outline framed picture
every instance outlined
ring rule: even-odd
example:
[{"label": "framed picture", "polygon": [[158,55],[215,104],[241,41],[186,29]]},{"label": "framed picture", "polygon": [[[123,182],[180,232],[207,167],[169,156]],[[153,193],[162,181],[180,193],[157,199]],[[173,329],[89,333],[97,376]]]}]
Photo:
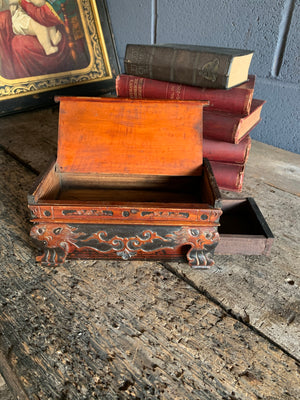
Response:
[{"label": "framed picture", "polygon": [[120,70],[107,9],[106,0],[36,0],[0,0],[0,116],[48,105],[54,102],[54,95],[98,96],[113,91],[115,87],[115,78]]}]

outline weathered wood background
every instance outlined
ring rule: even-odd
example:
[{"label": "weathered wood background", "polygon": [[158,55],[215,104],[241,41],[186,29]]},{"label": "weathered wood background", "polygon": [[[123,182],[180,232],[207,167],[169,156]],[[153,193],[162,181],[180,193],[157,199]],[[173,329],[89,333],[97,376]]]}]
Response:
[{"label": "weathered wood background", "polygon": [[253,141],[245,177],[243,194],[222,193],[227,196],[236,197],[251,196],[255,198],[275,236],[270,258],[253,256],[215,256],[216,265],[207,271],[191,270],[185,263],[82,261],[68,261],[63,267],[49,268],[34,264],[36,250],[29,237],[30,224],[26,196],[38,173],[44,170],[56,151],[58,109],[54,108],[0,118],[0,255],[0,371],[7,385],[0,381],[0,397],[27,399],[216,399],[300,399],[299,373],[300,344],[300,252],[299,248],[300,200],[300,156]]}]

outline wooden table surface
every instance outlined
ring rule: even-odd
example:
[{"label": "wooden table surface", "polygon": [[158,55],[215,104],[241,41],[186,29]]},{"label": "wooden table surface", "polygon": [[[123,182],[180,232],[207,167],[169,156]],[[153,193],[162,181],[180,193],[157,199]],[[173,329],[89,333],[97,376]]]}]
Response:
[{"label": "wooden table surface", "polygon": [[36,250],[29,236],[30,226],[26,196],[38,173],[42,172],[56,153],[58,111],[55,107],[1,118],[0,127],[0,340],[0,398],[7,399],[171,399],[232,399],[300,399],[300,247],[299,243],[300,205],[300,156],[254,141],[246,169],[243,192],[239,194],[223,192],[224,197],[254,197],[275,236],[275,241],[269,258],[262,256],[215,256],[216,265],[209,270],[193,270],[185,263],[95,261],[67,261],[63,267],[51,268],[35,264]]}]

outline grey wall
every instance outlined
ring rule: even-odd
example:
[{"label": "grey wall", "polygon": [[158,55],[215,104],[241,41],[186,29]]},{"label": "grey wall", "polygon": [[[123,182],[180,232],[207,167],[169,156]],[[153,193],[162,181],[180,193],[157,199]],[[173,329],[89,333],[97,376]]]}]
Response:
[{"label": "grey wall", "polygon": [[266,100],[262,113],[262,121],[251,133],[252,138],[293,152],[300,153],[299,95],[300,39],[300,9],[299,0],[107,0],[110,15],[121,67],[123,67],[126,43],[180,43],[242,48],[250,49],[255,51],[249,72],[257,76],[254,98]]}]

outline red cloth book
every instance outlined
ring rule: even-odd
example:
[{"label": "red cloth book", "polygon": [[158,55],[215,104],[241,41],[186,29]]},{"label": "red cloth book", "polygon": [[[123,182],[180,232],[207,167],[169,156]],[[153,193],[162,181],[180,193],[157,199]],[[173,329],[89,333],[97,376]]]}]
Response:
[{"label": "red cloth book", "polygon": [[210,103],[206,109],[217,109],[244,115],[248,115],[250,111],[254,91],[255,81],[255,75],[249,75],[247,82],[228,90],[203,88],[163,81],[155,80],[131,75],[121,74],[116,79],[116,92],[119,97],[128,97],[134,99],[156,98],[157,99],[188,100],[208,100]]},{"label": "red cloth book", "polygon": [[253,99],[249,115],[243,116],[235,113],[231,113],[223,111],[204,109],[203,122],[203,137],[206,139],[218,140],[237,144],[261,121],[261,112],[263,105],[266,102],[263,100]]},{"label": "red cloth book", "polygon": [[243,180],[244,178],[245,164],[239,164],[227,163],[219,161],[210,161],[213,172],[217,183],[220,189],[239,192],[242,190]]},{"label": "red cloth book", "polygon": [[248,134],[244,139],[237,144],[230,143],[226,142],[207,139],[203,139],[203,156],[212,161],[221,161],[229,163],[234,163],[241,164],[246,163],[249,153],[251,146],[251,139]]}]

